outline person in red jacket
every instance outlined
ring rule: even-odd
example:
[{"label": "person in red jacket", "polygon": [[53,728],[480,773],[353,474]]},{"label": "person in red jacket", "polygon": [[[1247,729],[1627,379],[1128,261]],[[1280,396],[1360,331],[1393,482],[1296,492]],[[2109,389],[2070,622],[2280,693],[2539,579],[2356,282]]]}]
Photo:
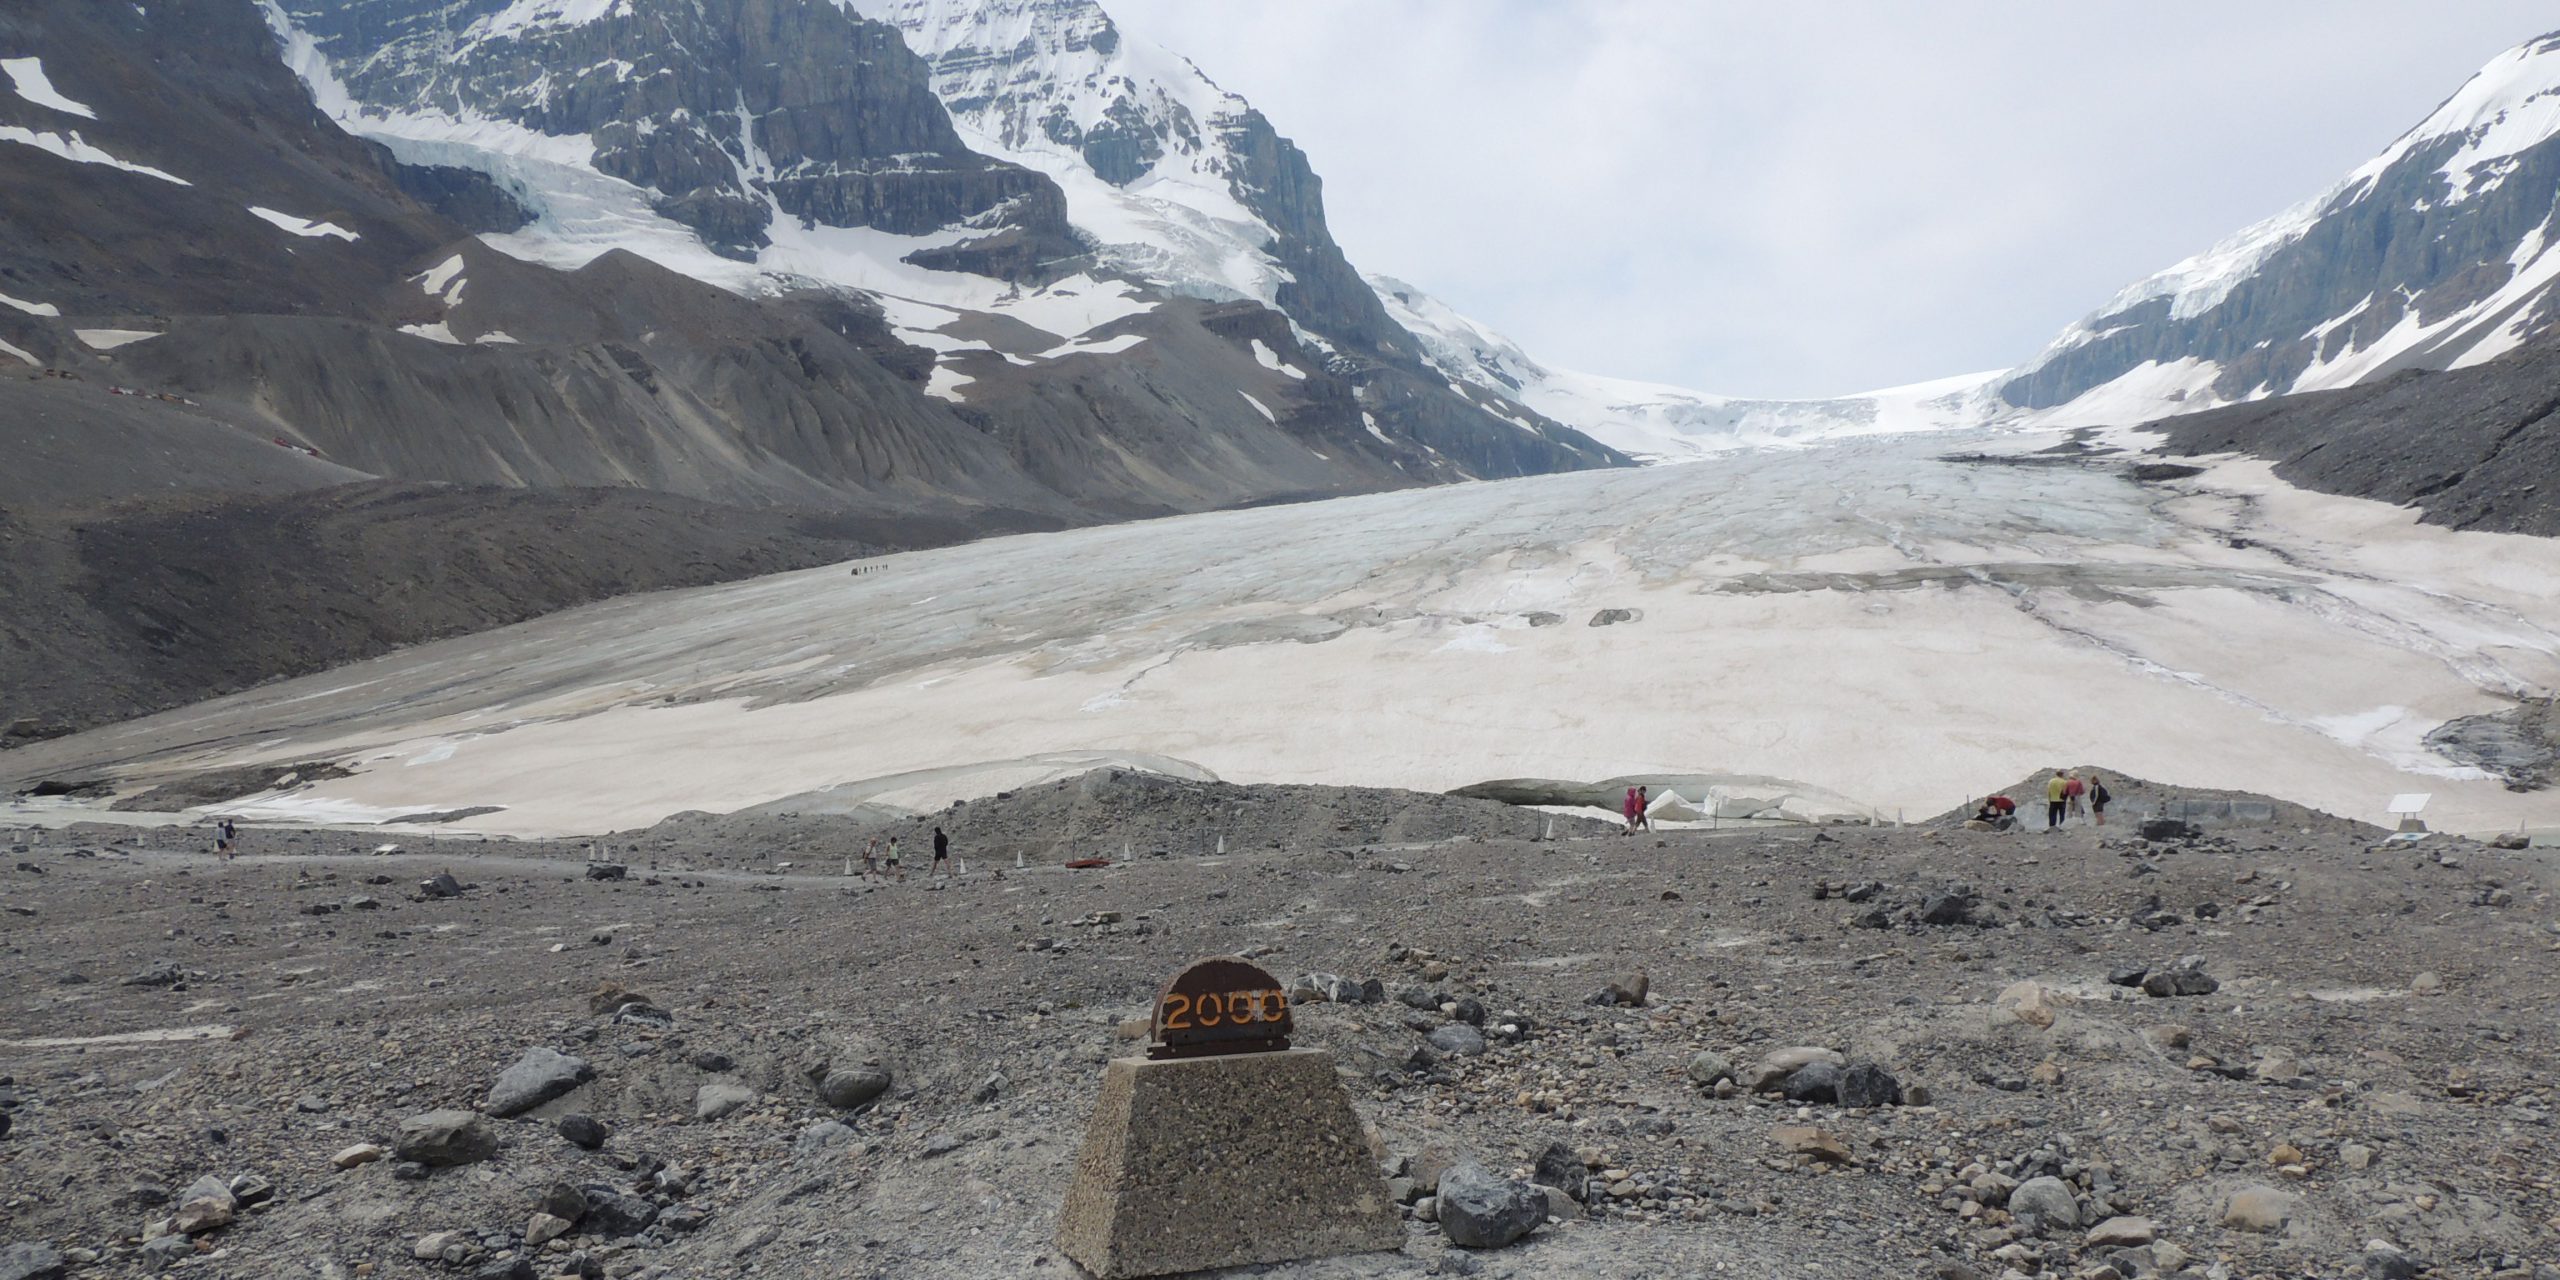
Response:
[{"label": "person in red jacket", "polygon": [[2086,802],[2087,785],[2074,773],[2065,772],[2065,792],[2068,816],[2087,817]]}]

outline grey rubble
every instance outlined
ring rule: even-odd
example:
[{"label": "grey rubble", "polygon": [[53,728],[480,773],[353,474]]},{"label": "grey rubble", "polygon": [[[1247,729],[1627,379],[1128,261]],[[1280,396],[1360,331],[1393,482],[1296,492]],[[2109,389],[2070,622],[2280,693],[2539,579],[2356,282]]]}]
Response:
[{"label": "grey rubble", "polygon": [[[978,858],[956,883],[875,884],[827,874],[838,838],[804,823],[795,851],[716,819],[574,843],[413,839],[377,858],[374,837],[258,830],[252,857],[222,866],[187,832],[94,828],[8,834],[0,872],[8,963],[0,1023],[27,1042],[199,1027],[194,1038],[12,1046],[0,1151],[17,1198],[5,1242],[96,1254],[95,1274],[144,1273],[138,1237],[200,1179],[264,1178],[274,1193],[196,1238],[235,1276],[374,1264],[383,1278],[597,1270],[627,1276],[940,1277],[1067,1273],[1054,1245],[1062,1198],[1109,1059],[1137,1049],[1117,1031],[1185,961],[1248,949],[1270,970],[1382,981],[1391,1000],[1298,1007],[1296,1043],[1332,1053],[1404,1215],[1401,1252],[1283,1265],[1273,1275],[1369,1278],[1457,1271],[1612,1278],[1820,1266],[1827,1274],[2213,1275],[2359,1274],[2373,1238],[2449,1277],[2540,1280],[2554,1228],[2551,855],[2443,841],[2376,849],[2348,830],[2228,829],[2199,840],[2147,845],[2116,829],[1994,835],[1922,827],[1530,840],[1494,832],[1384,847],[1334,839],[1325,811],[1387,812],[1395,793],[1241,787],[1272,819],[1260,847],[1174,850],[1097,872]],[[569,1145],[544,1113],[478,1120],[496,1141],[475,1164],[331,1163],[356,1143],[395,1146],[404,1118],[480,1107],[493,1081],[535,1046],[574,1052],[596,1076],[563,1102],[611,1127],[595,1151]],[[1552,1185],[1547,1222],[1505,1246],[1460,1250],[1434,1221],[1438,1175],[1461,1163]],[[1889,1069],[1906,1103],[1856,1110],[1742,1087],[1778,1051],[1801,1048]],[[2121,966],[2173,970],[2193,958],[2221,985],[2212,996],[2152,997],[2105,982]],[[1927,925],[1901,912],[1963,883],[1974,895],[1966,924]],[[821,1083],[875,1068],[891,1081],[868,1105],[839,1111]],[[1483,1055],[1442,1054],[1425,1035],[1465,1013],[1482,1018]],[[1584,1004],[1592,990],[1641,968],[1650,980],[1643,1007]],[[478,887],[451,899],[408,892],[444,869]],[[162,964],[184,972],[184,989],[118,984]],[[372,912],[300,913],[362,892],[382,900]],[[585,857],[629,865],[624,881],[587,880]],[[2010,1196],[2032,1185],[2035,1223],[2016,1220]],[[1889,928],[1852,922],[1875,903],[1894,908]],[[1078,810],[1107,841],[1113,807]],[[1829,888],[1880,884],[1856,903]]]}]

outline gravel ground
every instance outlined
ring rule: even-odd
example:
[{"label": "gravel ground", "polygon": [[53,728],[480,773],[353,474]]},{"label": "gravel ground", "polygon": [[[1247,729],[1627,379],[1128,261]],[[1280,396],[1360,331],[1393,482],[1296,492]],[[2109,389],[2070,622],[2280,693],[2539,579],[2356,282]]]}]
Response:
[{"label": "gravel ground", "polygon": [[[980,858],[963,878],[889,883],[769,868],[790,851],[708,819],[585,844],[454,841],[251,829],[240,861],[217,863],[201,829],[11,832],[0,882],[0,1251],[59,1252],[71,1276],[332,1277],[1000,1277],[1075,1275],[1049,1242],[1104,1060],[1136,1049],[1118,1030],[1189,959],[1246,950],[1276,973],[1381,980],[1385,1001],[1299,1004],[1298,1043],[1332,1050],[1409,1216],[1403,1251],[1270,1268],[1272,1275],[2135,1277],[2559,1276],[2551,855],[2441,840],[2376,848],[2347,833],[2281,827],[2151,846],[2116,828],[1992,835],[1924,828],[1362,842],[1325,838],[1345,811],[1371,837],[1392,793],[1241,787],[1161,804],[1251,803],[1258,839],[1150,856],[1171,810],[1078,796],[1081,785],[965,808],[969,840],[1070,810],[1109,846],[1122,810],[1137,859],[1099,871]],[[1460,1157],[1522,1177],[1552,1145],[1589,1186],[1533,1233],[1501,1249],[1456,1250],[1433,1221],[1437,1173]],[[437,1109],[506,1110],[492,1085],[536,1048],[570,1092],[485,1125],[495,1148],[450,1168],[401,1159],[402,1121]],[[1803,1045],[1885,1068],[1905,1104],[1845,1108],[1766,1058]],[[2190,956],[2216,991],[2156,997],[2109,981],[2125,966],[2186,978]],[[546,1244],[524,1242],[546,1202],[577,1218]],[[595,1151],[563,1138],[571,1113],[612,1130]],[[1645,990],[1642,1005],[1589,1003],[1608,984]],[[589,878],[600,851],[628,867],[625,879]],[[468,888],[437,898],[420,882],[442,872]],[[1771,1075],[1800,1100],[1749,1091]]]}]

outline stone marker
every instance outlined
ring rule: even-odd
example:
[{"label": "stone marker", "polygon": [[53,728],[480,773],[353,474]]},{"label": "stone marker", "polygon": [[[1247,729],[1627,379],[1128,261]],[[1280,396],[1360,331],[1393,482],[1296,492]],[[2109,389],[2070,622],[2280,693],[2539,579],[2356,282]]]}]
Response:
[{"label": "stone marker", "polygon": [[1239,959],[1197,962],[1169,983],[1156,1004],[1154,1057],[1115,1059],[1109,1065],[1062,1214],[1059,1249],[1100,1280],[1110,1280],[1400,1248],[1405,1235],[1397,1207],[1368,1149],[1329,1053],[1286,1047],[1290,1024],[1286,994],[1269,974]]}]

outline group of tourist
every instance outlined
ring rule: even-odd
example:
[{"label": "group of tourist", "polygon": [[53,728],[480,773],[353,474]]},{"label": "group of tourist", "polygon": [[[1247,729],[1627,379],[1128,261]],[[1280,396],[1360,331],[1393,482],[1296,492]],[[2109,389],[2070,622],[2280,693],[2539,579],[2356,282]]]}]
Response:
[{"label": "group of tourist", "polygon": [[[874,835],[867,844],[862,855],[862,876],[867,879],[876,877],[904,882],[906,877],[897,835],[891,834],[884,839]],[[946,874],[951,861],[949,836],[937,825],[933,830],[932,875]]]},{"label": "group of tourist", "polygon": [[[2100,827],[2106,824],[2106,809],[2114,797],[2097,773],[2090,771],[2085,777],[2069,768],[2055,769],[2045,784],[2047,830],[2059,829],[2075,818],[2083,818]],[[1967,828],[1978,830],[2009,830],[2017,826],[2016,802],[2004,793],[1985,797],[1965,824]]]}]

